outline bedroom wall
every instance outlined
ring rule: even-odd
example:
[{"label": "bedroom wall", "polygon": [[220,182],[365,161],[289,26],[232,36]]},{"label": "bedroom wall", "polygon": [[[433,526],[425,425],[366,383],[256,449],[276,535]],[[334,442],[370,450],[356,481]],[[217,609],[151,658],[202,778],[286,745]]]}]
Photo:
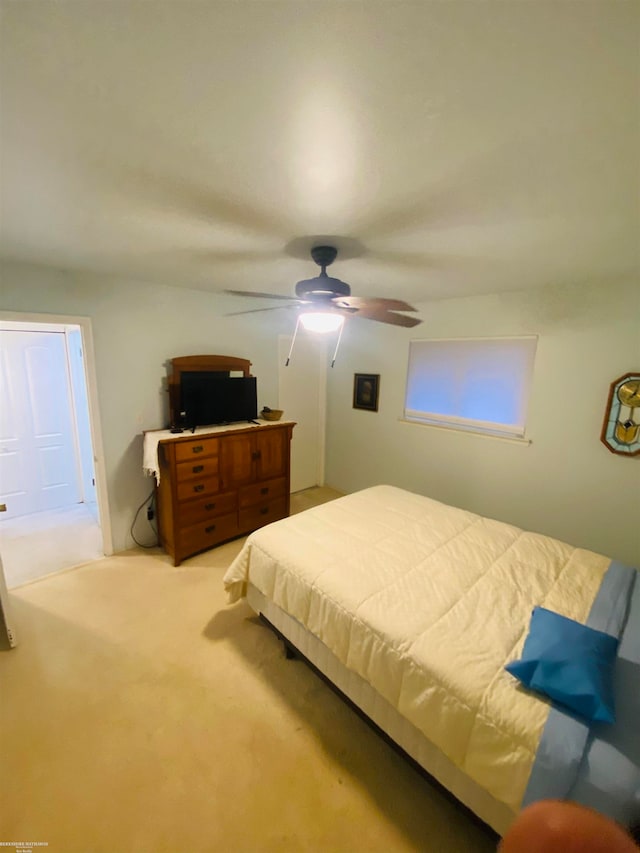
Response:
[{"label": "bedroom wall", "polygon": [[[640,456],[630,460],[613,455],[598,441],[610,381],[628,371],[640,369],[640,340],[637,309],[640,286],[629,284],[556,288],[495,296],[447,300],[419,305],[424,323],[414,331],[352,321],[345,332],[336,366],[328,371],[326,483],[347,493],[379,482],[389,482],[480,513],[552,535],[639,565]],[[250,358],[258,381],[259,405],[278,399],[278,334],[292,331],[272,314],[259,320],[222,317],[226,307],[213,294],[115,278],[98,277],[7,261],[0,263],[0,310],[88,316],[92,322],[114,550],[131,547],[130,527],[136,509],[148,494],[153,482],[141,474],[142,430],[166,425],[165,362],[172,356],[215,351]],[[470,337],[538,333],[539,341],[529,420],[530,446],[401,422],[409,339],[429,337]],[[353,372],[381,373],[380,404],[378,413],[352,409]]]},{"label": "bedroom wall", "polygon": [[[130,530],[136,510],[153,489],[153,480],[142,474],[142,430],[166,427],[168,415],[167,396],[165,391],[166,361],[174,356],[204,353],[216,353],[249,358],[258,381],[258,407],[278,398],[277,327],[272,328],[267,322],[246,324],[239,319],[220,316],[226,309],[220,299],[209,293],[108,277],[99,277],[14,262],[0,263],[0,311],[88,316],[92,322],[100,412],[114,549],[119,551],[133,546]],[[146,521],[136,527],[139,537],[145,534]]]},{"label": "bedroom wall", "polygon": [[[538,531],[640,566],[640,457],[624,458],[610,453],[599,439],[610,382],[627,372],[640,370],[639,287],[636,282],[604,286],[561,287],[491,296],[447,300],[419,305],[423,324],[415,329],[405,330],[359,321],[349,323],[335,368],[329,372],[327,412],[327,483],[348,493],[384,481],[472,511]],[[413,339],[512,335],[537,334],[539,338],[528,424],[529,445],[402,422],[409,340]],[[380,373],[379,412],[352,409],[353,373]]]}]

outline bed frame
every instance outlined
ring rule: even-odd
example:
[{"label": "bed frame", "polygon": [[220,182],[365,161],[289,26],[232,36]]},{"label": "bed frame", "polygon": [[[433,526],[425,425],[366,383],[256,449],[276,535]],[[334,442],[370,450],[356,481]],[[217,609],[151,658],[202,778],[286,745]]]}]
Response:
[{"label": "bed frame", "polygon": [[499,836],[503,836],[516,815],[474,782],[455,765],[420,732],[402,716],[365,681],[353,671],[347,669],[323,643],[249,583],[247,589],[247,600],[250,606],[284,643],[286,656],[290,658],[299,656],[378,732],[414,766],[470,812],[473,819],[479,820]]}]

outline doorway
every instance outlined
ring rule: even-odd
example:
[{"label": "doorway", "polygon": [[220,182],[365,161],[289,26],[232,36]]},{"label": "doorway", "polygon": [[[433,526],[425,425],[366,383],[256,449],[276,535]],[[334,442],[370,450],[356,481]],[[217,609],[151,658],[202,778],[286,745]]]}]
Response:
[{"label": "doorway", "polygon": [[0,545],[7,585],[10,589],[57,571],[92,561],[112,552],[109,520],[105,491],[89,318],[47,317],[0,313],[0,502],[7,508],[0,518]]},{"label": "doorway", "polygon": [[326,415],[326,375],[327,347],[325,338],[313,333],[305,333],[297,336],[289,364],[286,367],[287,357],[291,346],[292,336],[280,335],[278,341],[279,387],[279,407],[283,409],[285,418],[296,422],[291,445],[291,493],[324,484],[325,425]]}]

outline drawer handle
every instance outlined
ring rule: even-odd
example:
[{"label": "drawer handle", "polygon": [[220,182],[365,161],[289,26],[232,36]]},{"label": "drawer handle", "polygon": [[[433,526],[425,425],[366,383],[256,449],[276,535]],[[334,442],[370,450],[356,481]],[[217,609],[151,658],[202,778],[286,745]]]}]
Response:
[{"label": "drawer handle", "polygon": [[260,514],[264,515],[268,513],[269,512],[269,508],[268,507],[264,507],[260,509]]},{"label": "drawer handle", "polygon": [[261,494],[265,495],[268,494],[269,490],[269,487],[264,487],[262,488],[261,489]]},{"label": "drawer handle", "polygon": [[193,446],[192,448],[192,452],[195,453],[201,453],[203,450],[204,449],[202,445],[198,445],[200,446]]},{"label": "drawer handle", "polygon": [[204,484],[198,484],[192,487],[194,492],[199,492],[203,491],[205,487]]},{"label": "drawer handle", "polygon": [[256,451],[252,453],[251,457],[254,461],[259,459],[260,457],[260,452],[258,451]]},{"label": "drawer handle", "polygon": [[204,470],[204,465],[197,465],[192,467],[192,473],[198,473]]},{"label": "drawer handle", "polygon": [[206,533],[210,533],[214,531],[215,531],[216,526],[217,525],[213,524],[206,527],[205,530]]},{"label": "drawer handle", "polygon": [[208,511],[215,509],[216,505],[216,503],[215,502],[212,502],[205,504],[204,508]]}]

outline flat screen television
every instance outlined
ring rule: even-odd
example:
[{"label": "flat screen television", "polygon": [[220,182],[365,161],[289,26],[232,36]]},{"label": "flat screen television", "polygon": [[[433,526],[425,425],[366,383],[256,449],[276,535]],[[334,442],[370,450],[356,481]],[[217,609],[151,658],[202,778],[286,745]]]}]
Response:
[{"label": "flat screen television", "polygon": [[257,419],[257,386],[255,377],[232,377],[223,373],[204,371],[190,371],[182,373],[180,383],[180,411],[183,426],[193,429],[197,426],[204,426],[253,420]]}]

